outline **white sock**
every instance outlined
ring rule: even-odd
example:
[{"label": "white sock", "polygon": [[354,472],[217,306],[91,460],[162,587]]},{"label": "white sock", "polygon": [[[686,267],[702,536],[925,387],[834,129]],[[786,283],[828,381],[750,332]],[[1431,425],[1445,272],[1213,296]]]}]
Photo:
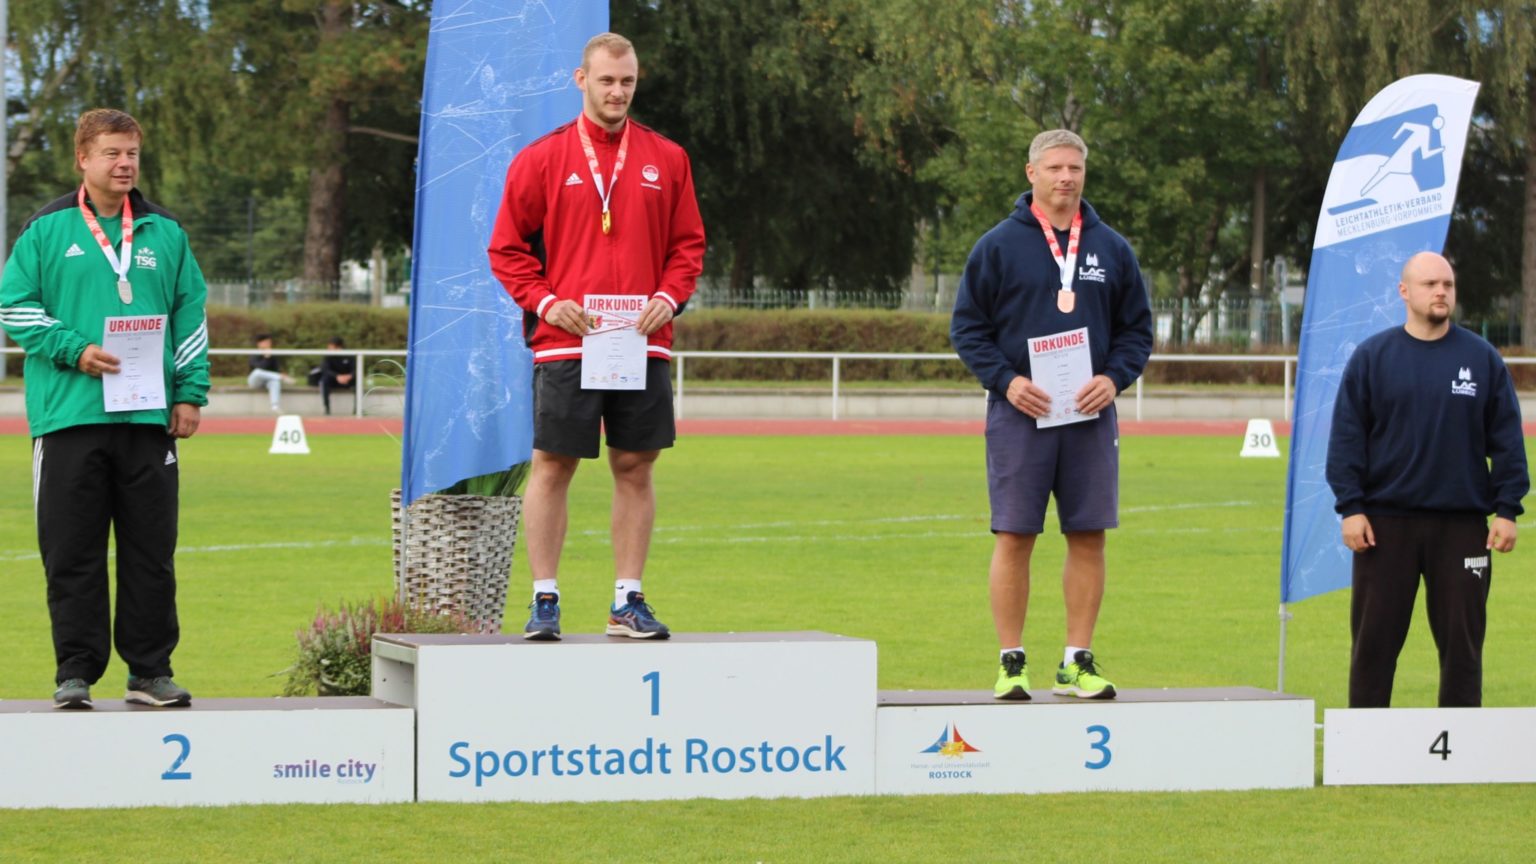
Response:
[{"label": "white sock", "polygon": [[1011,652],[1015,652],[1024,653],[1024,648],[1020,646],[1010,648],[1000,649],[999,655],[1001,660],[1003,655],[1005,655]]},{"label": "white sock", "polygon": [[533,581],[533,590],[536,599],[538,594],[545,593],[553,593],[558,597],[557,579],[537,579]]},{"label": "white sock", "polygon": [[1064,658],[1061,665],[1065,666],[1076,662],[1075,654],[1079,651],[1090,651],[1087,647],[1067,646],[1064,652]]},{"label": "white sock", "polygon": [[614,608],[620,608],[628,603],[628,594],[631,592],[642,592],[641,580],[637,579],[621,579],[616,581],[615,588],[615,595]]}]

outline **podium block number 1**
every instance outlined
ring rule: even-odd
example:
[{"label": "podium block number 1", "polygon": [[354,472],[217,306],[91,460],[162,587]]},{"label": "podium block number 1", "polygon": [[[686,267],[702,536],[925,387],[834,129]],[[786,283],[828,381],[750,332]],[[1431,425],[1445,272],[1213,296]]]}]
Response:
[{"label": "podium block number 1", "polygon": [[660,680],[659,669],[648,673],[642,677],[642,681],[650,683],[651,687],[650,704],[650,716],[659,716],[660,712]]},{"label": "podium block number 1", "polygon": [[190,742],[187,736],[179,733],[173,733],[165,735],[161,743],[179,745],[180,750],[170,767],[160,775],[162,780],[192,780],[192,772],[179,770],[186,761],[190,753]]}]

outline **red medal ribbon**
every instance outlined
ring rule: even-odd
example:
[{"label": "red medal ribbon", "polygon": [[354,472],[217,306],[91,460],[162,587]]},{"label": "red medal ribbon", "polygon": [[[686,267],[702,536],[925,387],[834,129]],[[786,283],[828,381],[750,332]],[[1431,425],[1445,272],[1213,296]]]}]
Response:
[{"label": "red medal ribbon", "polygon": [[125,195],[122,202],[121,220],[122,240],[122,256],[120,260],[93,212],[86,202],[86,190],[83,184],[78,191],[78,205],[86,224],[92,233],[120,282],[127,281],[127,271],[130,264],[133,235],[132,213],[129,198]]},{"label": "red medal ribbon", "polygon": [[625,163],[631,128],[626,120],[625,126],[610,180],[605,189],[596,153],[590,137],[585,128],[584,115],[578,117],[576,124],[584,153],[588,161],[589,169],[602,204],[602,228],[604,235],[611,231],[610,199],[619,175]]},{"label": "red medal ribbon", "polygon": [[1060,282],[1062,291],[1071,292],[1082,226],[1081,208],[1074,215],[1070,228],[1067,253],[1063,255],[1053,227],[1042,208],[1032,201],[1030,210],[1041,226],[1053,257],[1056,258],[1061,268]]}]

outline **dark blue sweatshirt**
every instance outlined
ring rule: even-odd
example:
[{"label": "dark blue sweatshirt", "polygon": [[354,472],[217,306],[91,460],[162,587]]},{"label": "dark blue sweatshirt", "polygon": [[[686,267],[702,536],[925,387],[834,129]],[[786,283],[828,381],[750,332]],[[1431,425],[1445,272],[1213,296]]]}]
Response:
[{"label": "dark blue sweatshirt", "polygon": [[[1072,313],[1062,313],[1057,306],[1061,270],[1031,209],[1032,191],[1019,197],[1013,213],[979,239],[969,256],[957,293],[951,326],[951,342],[962,359],[995,400],[1005,398],[1007,386],[1017,374],[1032,378],[1028,348],[1030,339],[1087,326],[1093,374],[1107,374],[1119,392],[1138,379],[1151,353],[1153,337],[1148,299],[1139,264],[1128,242],[1103,222],[1086,200],[1081,202],[1083,224],[1073,286],[1076,302]],[[1069,231],[1056,231],[1061,250],[1067,250]]]},{"label": "dark blue sweatshirt", "polygon": [[1430,341],[1419,340],[1399,326],[1376,334],[1361,342],[1346,364],[1334,409],[1325,476],[1336,497],[1336,511],[1343,516],[1424,512],[1453,512],[1516,518],[1524,511],[1521,502],[1529,485],[1519,406],[1508,367],[1490,343],[1453,323],[1445,337]]}]

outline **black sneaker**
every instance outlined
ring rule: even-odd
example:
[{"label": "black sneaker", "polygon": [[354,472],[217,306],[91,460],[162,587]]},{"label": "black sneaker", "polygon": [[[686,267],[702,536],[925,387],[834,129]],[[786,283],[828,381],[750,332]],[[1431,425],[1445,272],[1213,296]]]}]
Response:
[{"label": "black sneaker", "polygon": [[145,678],[129,676],[125,700],[130,703],[148,705],[158,707],[185,707],[190,705],[191,695],[188,691],[178,685],[168,676]]},{"label": "black sneaker", "polygon": [[532,611],[530,618],[525,627],[524,638],[531,641],[557,641],[561,639],[560,614],[558,594],[545,592],[536,594],[534,600],[529,607]]},{"label": "black sneaker", "polygon": [[60,709],[89,709],[93,708],[88,684],[84,679],[73,678],[60,682],[54,694],[54,707]]}]

